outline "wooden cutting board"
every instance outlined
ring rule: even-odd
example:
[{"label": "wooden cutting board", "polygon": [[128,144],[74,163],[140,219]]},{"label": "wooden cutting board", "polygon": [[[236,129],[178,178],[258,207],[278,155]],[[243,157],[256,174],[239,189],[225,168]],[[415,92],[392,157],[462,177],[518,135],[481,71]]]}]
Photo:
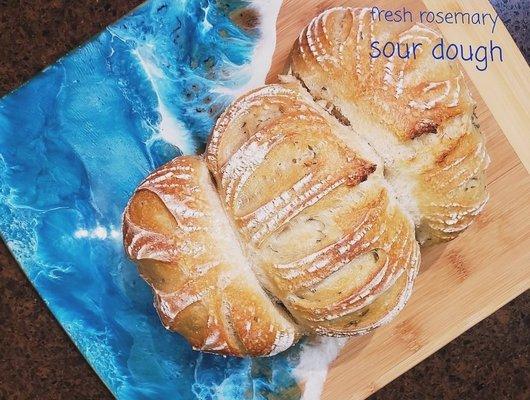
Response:
[{"label": "wooden cutting board", "polygon": [[[488,171],[488,186],[491,198],[484,212],[464,234],[450,243],[434,246],[423,251],[422,268],[411,299],[404,311],[390,324],[369,335],[350,340],[330,369],[322,399],[363,399],[415,365],[530,287],[530,110],[530,69],[500,19],[492,36],[490,27],[456,25],[438,27],[448,41],[476,44],[488,43],[491,38],[504,49],[504,63],[491,63],[486,71],[479,73],[472,64],[462,63],[478,104],[477,113],[481,128],[487,139],[487,147],[492,161]],[[283,69],[293,42],[310,20],[324,9],[339,5],[396,8],[404,6],[411,10],[425,9],[446,11],[495,12],[487,0],[409,0],[398,2],[379,1],[285,0],[278,21],[276,50],[268,80],[272,82]]]}]

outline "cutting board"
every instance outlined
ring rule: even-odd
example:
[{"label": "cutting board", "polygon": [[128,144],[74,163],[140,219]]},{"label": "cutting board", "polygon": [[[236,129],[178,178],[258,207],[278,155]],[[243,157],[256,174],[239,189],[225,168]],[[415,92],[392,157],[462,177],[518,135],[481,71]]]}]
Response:
[{"label": "cutting board", "polygon": [[[261,398],[298,398],[301,393],[293,376],[299,348],[276,357],[251,360],[231,359],[193,352],[182,338],[163,329],[152,306],[151,292],[124,256],[120,230],[121,213],[134,187],[158,165],[176,155],[176,150],[193,153],[209,132],[215,113],[249,82],[249,67],[236,68],[256,43],[256,34],[244,34],[218,10],[225,2],[210,2],[212,9],[207,13],[200,2],[150,1],[38,75],[33,80],[0,101],[0,233],[30,279],[66,331],[114,395],[120,398],[174,398],[176,392],[182,399],[211,398],[211,392],[223,398],[238,399],[249,395]],[[408,369],[529,287],[530,277],[530,180],[529,115],[529,69],[504,27],[498,25],[493,39],[503,46],[506,58],[504,64],[491,64],[487,72],[480,73],[470,64],[464,65],[478,105],[477,112],[492,160],[488,178],[491,201],[474,226],[455,241],[424,250],[422,271],[410,303],[393,323],[365,337],[350,340],[331,368],[322,398],[328,399],[364,398]],[[389,2],[356,2],[285,0],[277,24],[277,45],[269,82],[283,69],[293,41],[310,19],[326,8],[340,4],[388,7]],[[449,41],[461,39],[481,43],[492,38],[489,28],[454,26],[441,30]],[[448,10],[463,7],[464,1],[404,0],[399,6]],[[467,10],[493,12],[486,0],[465,0]],[[271,47],[254,55],[255,66],[269,65]],[[236,41],[209,33],[215,25],[236,36]],[[210,78],[212,73],[228,74],[229,86]],[[271,3],[261,0],[252,3],[271,10]],[[267,24],[271,19],[263,18],[268,38],[274,33]],[[325,366],[315,361],[317,375]]]},{"label": "cutting board", "polygon": [[[331,367],[324,389],[323,399],[364,399],[421,361],[530,287],[530,133],[530,101],[530,69],[504,26],[499,20],[492,36],[491,27],[456,25],[440,27],[446,39],[474,44],[488,43],[490,39],[501,45],[505,53],[504,63],[490,64],[486,71],[480,73],[472,64],[463,65],[471,88],[478,104],[477,114],[481,129],[486,136],[491,162],[488,172],[488,187],[491,198],[485,210],[472,227],[454,241],[424,249],[421,270],[412,298],[403,312],[391,324],[363,337],[351,339]],[[398,7],[397,2],[371,1],[342,1],[293,0],[284,2],[278,19],[276,50],[268,80],[272,83],[283,70],[291,47],[299,33],[315,15],[327,8],[340,5],[361,6]],[[486,0],[434,1],[399,1],[399,6],[418,11],[423,9],[447,11],[487,12],[496,13]]]}]

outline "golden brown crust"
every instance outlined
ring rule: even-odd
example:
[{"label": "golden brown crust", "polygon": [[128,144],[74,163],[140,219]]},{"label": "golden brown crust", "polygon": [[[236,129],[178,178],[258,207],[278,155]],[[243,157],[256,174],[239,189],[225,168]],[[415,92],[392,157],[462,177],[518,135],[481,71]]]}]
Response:
[{"label": "golden brown crust", "polygon": [[299,337],[299,331],[289,318],[274,305],[256,280],[221,208],[204,161],[198,157],[179,157],[153,172],[139,187],[126,208],[124,216],[124,243],[128,256],[136,262],[143,277],[153,287],[156,308],[164,325],[169,329],[181,333],[195,348],[210,352],[241,356],[258,356],[271,355],[290,347]]},{"label": "golden brown crust", "polygon": [[433,148],[435,161],[419,173],[416,193],[420,209],[422,210],[422,223],[419,228],[419,236],[422,242],[429,241],[434,242],[452,240],[469,226],[484,207],[489,197],[485,189],[485,171],[488,161],[483,137],[475,127],[471,127],[457,138],[442,141],[439,145]]},{"label": "golden brown crust", "polygon": [[[400,198],[413,216],[418,227],[418,236],[422,242],[433,242],[451,239],[468,226],[487,201],[484,185],[484,171],[488,162],[482,136],[473,123],[474,104],[457,62],[432,60],[432,48],[440,41],[440,34],[426,25],[398,23],[390,24],[374,21],[369,8],[338,8],[328,10],[316,17],[300,35],[292,50],[290,63],[291,73],[298,78],[317,101],[321,100],[327,103],[327,108],[338,114],[384,158],[385,166],[398,193],[407,188]],[[387,42],[399,43],[401,53],[395,52],[393,57],[371,57],[378,53],[370,44],[379,41],[378,50]],[[450,164],[451,153],[463,159]]]},{"label": "golden brown crust", "polygon": [[412,223],[399,208],[389,193],[374,160],[370,161],[341,141],[335,132],[342,128],[319,107],[300,93],[284,85],[269,85],[240,98],[221,116],[212,134],[207,150],[207,159],[226,209],[253,255],[264,284],[287,308],[299,323],[311,331],[331,335],[352,335],[367,331],[387,320],[387,316],[403,306],[410,292],[410,284],[401,285],[392,300],[370,312],[371,323],[343,326],[343,319],[361,312],[381,295],[389,291],[398,280],[416,270],[419,264],[419,252]]}]

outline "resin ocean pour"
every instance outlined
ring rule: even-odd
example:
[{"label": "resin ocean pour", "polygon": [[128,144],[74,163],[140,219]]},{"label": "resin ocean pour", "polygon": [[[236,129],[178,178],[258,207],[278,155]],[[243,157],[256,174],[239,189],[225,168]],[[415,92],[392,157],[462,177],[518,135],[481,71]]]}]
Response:
[{"label": "resin ocean pour", "polygon": [[152,0],[46,70],[30,82],[0,101],[0,233],[27,275],[59,321],[112,392],[119,398],[197,399],[260,399],[275,395],[285,399],[318,398],[329,365],[336,355],[344,340],[322,339],[313,344],[304,344],[272,358],[252,359],[225,358],[193,351],[183,338],[164,329],[152,305],[152,294],[133,266],[125,257],[121,240],[121,214],[134,188],[152,170],[177,155],[200,152],[218,114],[237,96],[263,83],[270,64],[275,44],[275,25],[281,1],[168,1]]}]

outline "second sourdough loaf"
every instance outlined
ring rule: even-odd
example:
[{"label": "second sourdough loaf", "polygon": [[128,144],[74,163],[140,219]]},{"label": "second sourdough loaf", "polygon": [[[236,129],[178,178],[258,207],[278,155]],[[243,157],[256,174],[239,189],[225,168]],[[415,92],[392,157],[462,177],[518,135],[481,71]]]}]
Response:
[{"label": "second sourdough loaf", "polygon": [[420,263],[419,241],[425,243],[451,239],[467,227],[486,202],[484,171],[487,161],[483,138],[473,121],[474,104],[456,63],[437,63],[420,54],[416,62],[370,58],[370,41],[376,37],[404,42],[422,41],[426,50],[440,36],[425,26],[384,25],[372,22],[366,9],[336,8],[316,17],[300,36],[291,55],[291,75],[282,77],[283,83],[264,86],[237,99],[218,119],[203,156],[180,156],[152,173],[138,188],[125,209],[123,229],[125,249],[155,293],[155,306],[165,326],[185,336],[196,349],[235,356],[269,356],[285,350],[305,334],[344,336],[363,334],[391,320],[403,307],[409,297]]},{"label": "second sourdough loaf", "polygon": [[[433,59],[432,49],[441,40],[441,34],[422,24],[390,23],[378,22],[373,18],[370,8],[348,8],[340,7],[327,10],[315,18],[301,33],[292,50],[289,70],[306,88],[316,101],[322,102],[326,108],[352,129],[352,134],[363,138],[383,159],[386,177],[396,190],[400,200],[413,218],[418,229],[417,236],[421,243],[451,240],[468,227],[484,206],[488,198],[485,188],[485,169],[489,161],[484,144],[484,139],[475,122],[474,111],[475,105],[458,63],[454,61]],[[371,45],[376,42],[385,43],[390,42],[402,49],[389,57],[378,54]]]}]

